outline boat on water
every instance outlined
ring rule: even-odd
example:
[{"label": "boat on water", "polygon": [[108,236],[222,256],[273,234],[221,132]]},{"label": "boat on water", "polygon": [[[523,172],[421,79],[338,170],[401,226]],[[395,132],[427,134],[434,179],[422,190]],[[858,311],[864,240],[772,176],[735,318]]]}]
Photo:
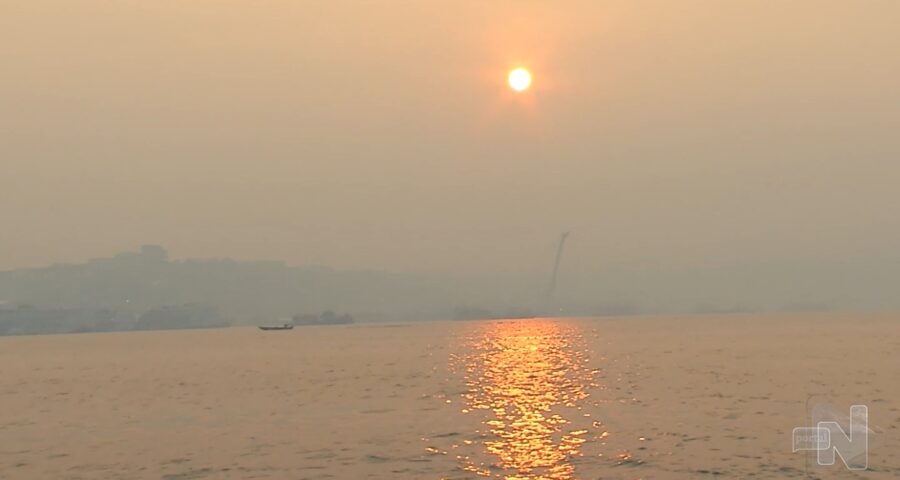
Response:
[{"label": "boat on water", "polygon": [[293,326],[295,325],[286,323],[282,325],[263,326],[259,326],[257,327],[261,330],[267,331],[272,330],[291,330],[295,327]]}]

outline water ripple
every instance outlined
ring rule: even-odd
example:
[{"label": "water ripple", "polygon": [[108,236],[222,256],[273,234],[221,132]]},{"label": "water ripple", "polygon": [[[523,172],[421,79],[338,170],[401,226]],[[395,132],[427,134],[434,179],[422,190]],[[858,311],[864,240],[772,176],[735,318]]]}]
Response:
[{"label": "water ripple", "polygon": [[480,416],[481,425],[472,439],[456,447],[462,470],[482,476],[512,480],[541,479],[567,480],[575,478],[576,459],[583,455],[584,445],[595,438],[602,424],[583,409],[592,389],[597,386],[594,378],[596,371],[589,368],[582,333],[576,325],[550,319],[542,320],[510,321],[473,324],[464,340],[469,352],[455,359],[456,369],[461,370],[466,382],[463,413]]}]

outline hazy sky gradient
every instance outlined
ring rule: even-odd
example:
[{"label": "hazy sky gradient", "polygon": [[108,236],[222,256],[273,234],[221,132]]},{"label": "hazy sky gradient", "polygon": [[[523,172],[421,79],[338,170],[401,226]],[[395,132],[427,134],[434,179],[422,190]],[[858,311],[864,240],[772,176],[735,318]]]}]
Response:
[{"label": "hazy sky gradient", "polygon": [[[768,1],[398,2],[0,0],[0,269],[78,261],[155,242],[167,246],[174,257],[270,258],[340,267],[483,272],[547,270],[560,231],[572,230],[567,259],[571,269],[596,270],[612,264],[703,267],[738,263],[896,258],[900,239],[900,1]],[[520,63],[534,70],[535,90],[527,96],[513,96],[503,83],[506,70]]]}]

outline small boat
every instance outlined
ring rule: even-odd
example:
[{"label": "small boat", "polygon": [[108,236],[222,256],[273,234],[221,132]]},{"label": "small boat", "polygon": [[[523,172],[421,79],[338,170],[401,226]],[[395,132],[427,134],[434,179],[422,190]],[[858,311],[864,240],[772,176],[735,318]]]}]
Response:
[{"label": "small boat", "polygon": [[295,327],[293,326],[295,325],[286,323],[282,325],[266,326],[259,326],[257,327],[261,330],[267,331],[272,330],[291,330]]}]

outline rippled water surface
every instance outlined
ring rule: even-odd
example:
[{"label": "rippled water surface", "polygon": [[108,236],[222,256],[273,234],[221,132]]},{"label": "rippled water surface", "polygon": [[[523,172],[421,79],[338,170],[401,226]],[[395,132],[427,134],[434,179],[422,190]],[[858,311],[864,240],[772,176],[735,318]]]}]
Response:
[{"label": "rippled water surface", "polygon": [[582,331],[576,325],[550,320],[536,320],[528,322],[498,322],[474,324],[463,335],[462,340],[467,352],[453,358],[453,370],[464,377],[466,388],[462,413],[466,414],[467,427],[477,434],[476,440],[467,441],[455,449],[463,469],[484,476],[509,479],[575,479],[576,459],[584,454],[586,444],[603,437],[602,424],[587,412],[592,390],[598,387],[594,378],[597,371],[590,366]]},{"label": "rippled water surface", "polygon": [[272,332],[249,329],[0,337],[0,479],[64,479],[219,480],[266,479],[517,480],[605,480],[725,478],[850,478],[843,466],[818,467],[790,448],[792,428],[806,424],[806,402],[812,392],[830,392],[827,400],[842,412],[855,403],[867,404],[873,430],[866,479],[899,479],[900,409],[895,360],[900,340],[897,316],[861,318],[857,315],[832,318],[768,316],[592,319],[538,319],[327,326]]}]

